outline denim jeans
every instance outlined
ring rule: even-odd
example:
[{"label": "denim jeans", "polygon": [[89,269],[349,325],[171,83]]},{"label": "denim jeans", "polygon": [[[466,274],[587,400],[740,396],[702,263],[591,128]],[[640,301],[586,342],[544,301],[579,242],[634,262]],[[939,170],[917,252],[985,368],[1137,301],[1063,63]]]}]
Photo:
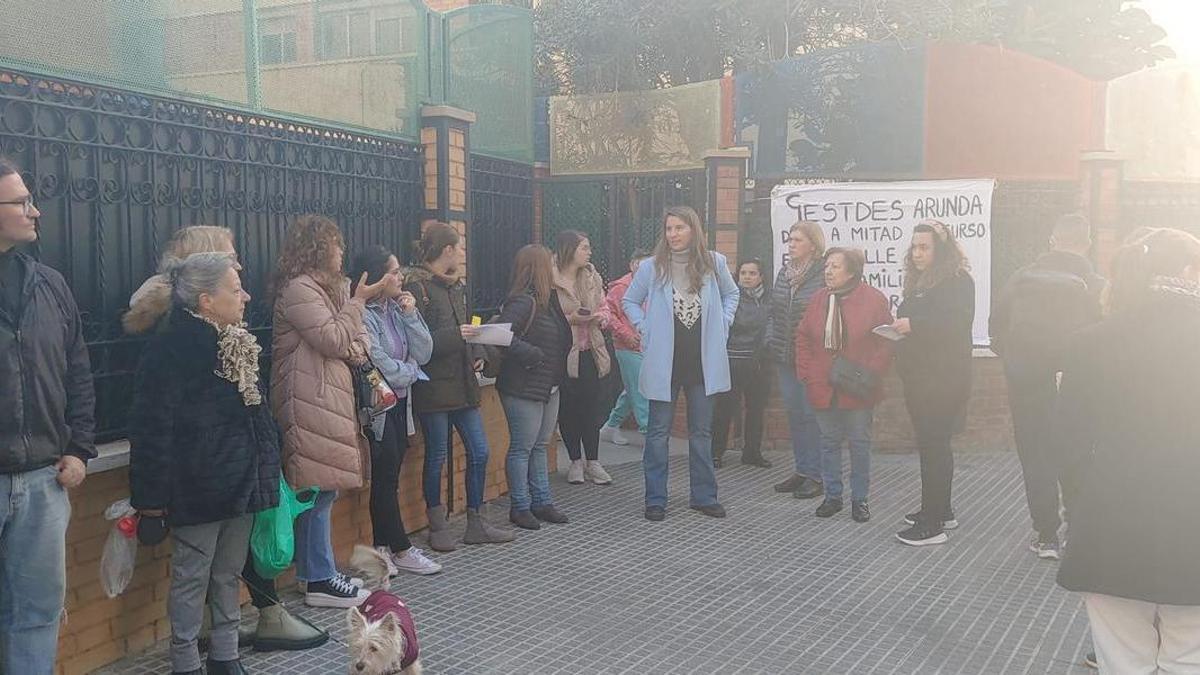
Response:
[{"label": "denim jeans", "polygon": [[833,408],[815,411],[822,437],[822,476],[826,497],[839,498],[843,495],[842,468],[842,446],[848,442],[850,454],[851,468],[850,483],[852,500],[863,501],[868,500],[870,480],[871,438],[873,415],[873,408],[854,410]]},{"label": "denim jeans", "polygon": [[467,504],[469,509],[478,509],[483,503],[489,448],[479,407],[468,407],[448,412],[423,413],[419,416],[426,444],[423,475],[423,489],[427,507],[432,508],[441,505],[442,472],[446,459],[450,442],[450,428],[452,424],[466,445],[468,464],[466,474]]},{"label": "denim jeans", "polygon": [[645,502],[647,506],[666,506],[667,498],[669,439],[674,417],[675,403],[681,390],[686,394],[689,450],[690,503],[694,506],[706,506],[718,503],[716,478],[711,451],[711,425],[715,398],[705,395],[705,387],[702,382],[695,385],[675,387],[672,393],[672,402],[649,401],[649,420],[644,449],[643,462],[645,478]]},{"label": "denim jeans", "polygon": [[58,637],[65,596],[65,536],[71,510],[66,490],[57,481],[57,468],[50,466],[27,472],[0,475],[0,673],[27,675],[51,675],[54,671]]},{"label": "denim jeans", "polygon": [[608,427],[620,428],[632,410],[636,420],[639,432],[645,434],[647,429],[649,404],[646,398],[641,394],[639,386],[639,377],[643,358],[640,352],[620,350],[615,351],[624,388],[616,402],[606,424]]},{"label": "denim jeans", "polygon": [[812,408],[807,396],[806,385],[796,377],[794,364],[780,364],[778,370],[781,397],[786,408],[791,440],[793,448],[796,473],[814,479],[821,477],[821,448],[820,431]]},{"label": "denim jeans", "polygon": [[297,517],[294,530],[295,534],[295,560],[297,580],[308,582],[319,582],[332,578],[337,571],[331,539],[331,515],[333,504],[337,496],[337,491],[320,491],[316,496],[313,508]]},{"label": "denim jeans", "polygon": [[506,459],[506,472],[509,489],[511,509],[519,511],[552,504],[548,473],[547,448],[557,422],[560,396],[556,390],[545,403],[529,399],[501,394],[500,398],[507,419],[510,437],[510,443]]}]

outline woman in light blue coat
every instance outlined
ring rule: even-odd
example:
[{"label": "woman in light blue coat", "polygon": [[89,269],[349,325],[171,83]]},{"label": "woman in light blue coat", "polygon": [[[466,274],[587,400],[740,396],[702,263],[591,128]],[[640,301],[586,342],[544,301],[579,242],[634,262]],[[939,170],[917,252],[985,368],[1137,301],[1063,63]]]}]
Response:
[{"label": "woman in light blue coat", "polygon": [[390,575],[401,571],[424,575],[440,572],[441,565],[427,558],[422,550],[411,545],[401,518],[398,499],[399,474],[412,426],[409,416],[408,396],[411,385],[425,377],[419,367],[429,361],[432,353],[432,337],[424,320],[416,309],[414,296],[401,290],[400,266],[396,256],[382,246],[371,246],[356,257],[352,278],[361,283],[373,283],[381,279],[389,280],[382,293],[368,304],[363,315],[363,322],[369,337],[369,357],[400,399],[395,407],[372,418],[370,435],[372,479],[370,489],[369,509],[373,530],[373,544],[388,563]]},{"label": "woman in light blue coat", "polygon": [[711,452],[711,427],[715,395],[730,390],[731,381],[726,348],[729,330],[739,302],[739,292],[723,255],[709,250],[699,215],[690,207],[672,207],[666,210],[663,235],[652,257],[641,263],[623,299],[623,310],[642,338],[643,364],[639,379],[640,392],[651,402],[644,452],[646,519],[661,522],[666,516],[668,465],[668,443],[674,415],[674,403],[681,389],[686,396],[689,438],[690,507],[706,515],[719,518],[726,515],[717,498],[716,479]]}]

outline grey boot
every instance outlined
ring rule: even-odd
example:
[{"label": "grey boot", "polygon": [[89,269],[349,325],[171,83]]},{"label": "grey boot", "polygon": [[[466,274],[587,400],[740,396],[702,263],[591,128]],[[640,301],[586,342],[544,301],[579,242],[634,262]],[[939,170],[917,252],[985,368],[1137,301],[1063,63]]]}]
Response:
[{"label": "grey boot", "polygon": [[515,538],[515,533],[510,529],[503,529],[489,523],[486,518],[482,509],[469,509],[467,515],[468,524],[464,538],[464,544],[479,544],[512,542]]},{"label": "grey boot", "polygon": [[280,650],[289,651],[298,651],[319,647],[329,640],[329,635],[306,621],[290,614],[280,605],[271,605],[261,609],[253,644],[256,651],[264,652]]},{"label": "grey boot", "polygon": [[456,550],[456,538],[450,529],[447,517],[447,509],[443,504],[426,510],[430,528],[429,540],[431,549],[441,552],[448,552]]}]

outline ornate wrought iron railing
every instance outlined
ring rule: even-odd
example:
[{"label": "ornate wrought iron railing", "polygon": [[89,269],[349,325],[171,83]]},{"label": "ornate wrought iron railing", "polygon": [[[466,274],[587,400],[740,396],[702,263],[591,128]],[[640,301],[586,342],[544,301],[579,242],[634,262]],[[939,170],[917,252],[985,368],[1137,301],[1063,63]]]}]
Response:
[{"label": "ornate wrought iron railing", "polygon": [[531,165],[474,154],[471,158],[471,207],[473,220],[470,231],[468,271],[473,306],[479,311],[488,312],[499,308],[506,296],[509,285],[513,259],[521,247],[533,241],[533,174]]},{"label": "ornate wrought iron railing", "polygon": [[403,259],[419,228],[422,169],[420,146],[397,140],[183,101],[0,69],[0,151],[21,165],[41,213],[39,241],[32,252],[65,275],[83,312],[98,394],[98,439],[109,440],[123,436],[132,377],[141,341],[123,336],[119,321],[132,292],[152,273],[172,231],[190,224],[220,224],[234,230],[245,285],[253,297],[246,318],[268,347],[271,310],[267,289],[285,229],[292,216],[313,211],[336,218],[347,240],[348,255],[366,244],[387,244]]}]

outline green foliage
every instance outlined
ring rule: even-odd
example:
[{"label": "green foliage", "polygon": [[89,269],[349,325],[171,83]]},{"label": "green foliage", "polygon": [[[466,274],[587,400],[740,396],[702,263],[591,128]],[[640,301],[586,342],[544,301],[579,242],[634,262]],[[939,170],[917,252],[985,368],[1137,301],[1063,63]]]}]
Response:
[{"label": "green foliage", "polygon": [[892,42],[912,46],[929,39],[1004,45],[1060,63],[1093,78],[1107,79],[1138,70],[1174,55],[1162,42],[1167,34],[1134,2],[1119,0],[775,0],[542,0],[536,11],[538,88],[542,94],[580,93],[657,88],[721,77],[728,70],[751,70],[775,60],[822,49],[868,42]]}]

